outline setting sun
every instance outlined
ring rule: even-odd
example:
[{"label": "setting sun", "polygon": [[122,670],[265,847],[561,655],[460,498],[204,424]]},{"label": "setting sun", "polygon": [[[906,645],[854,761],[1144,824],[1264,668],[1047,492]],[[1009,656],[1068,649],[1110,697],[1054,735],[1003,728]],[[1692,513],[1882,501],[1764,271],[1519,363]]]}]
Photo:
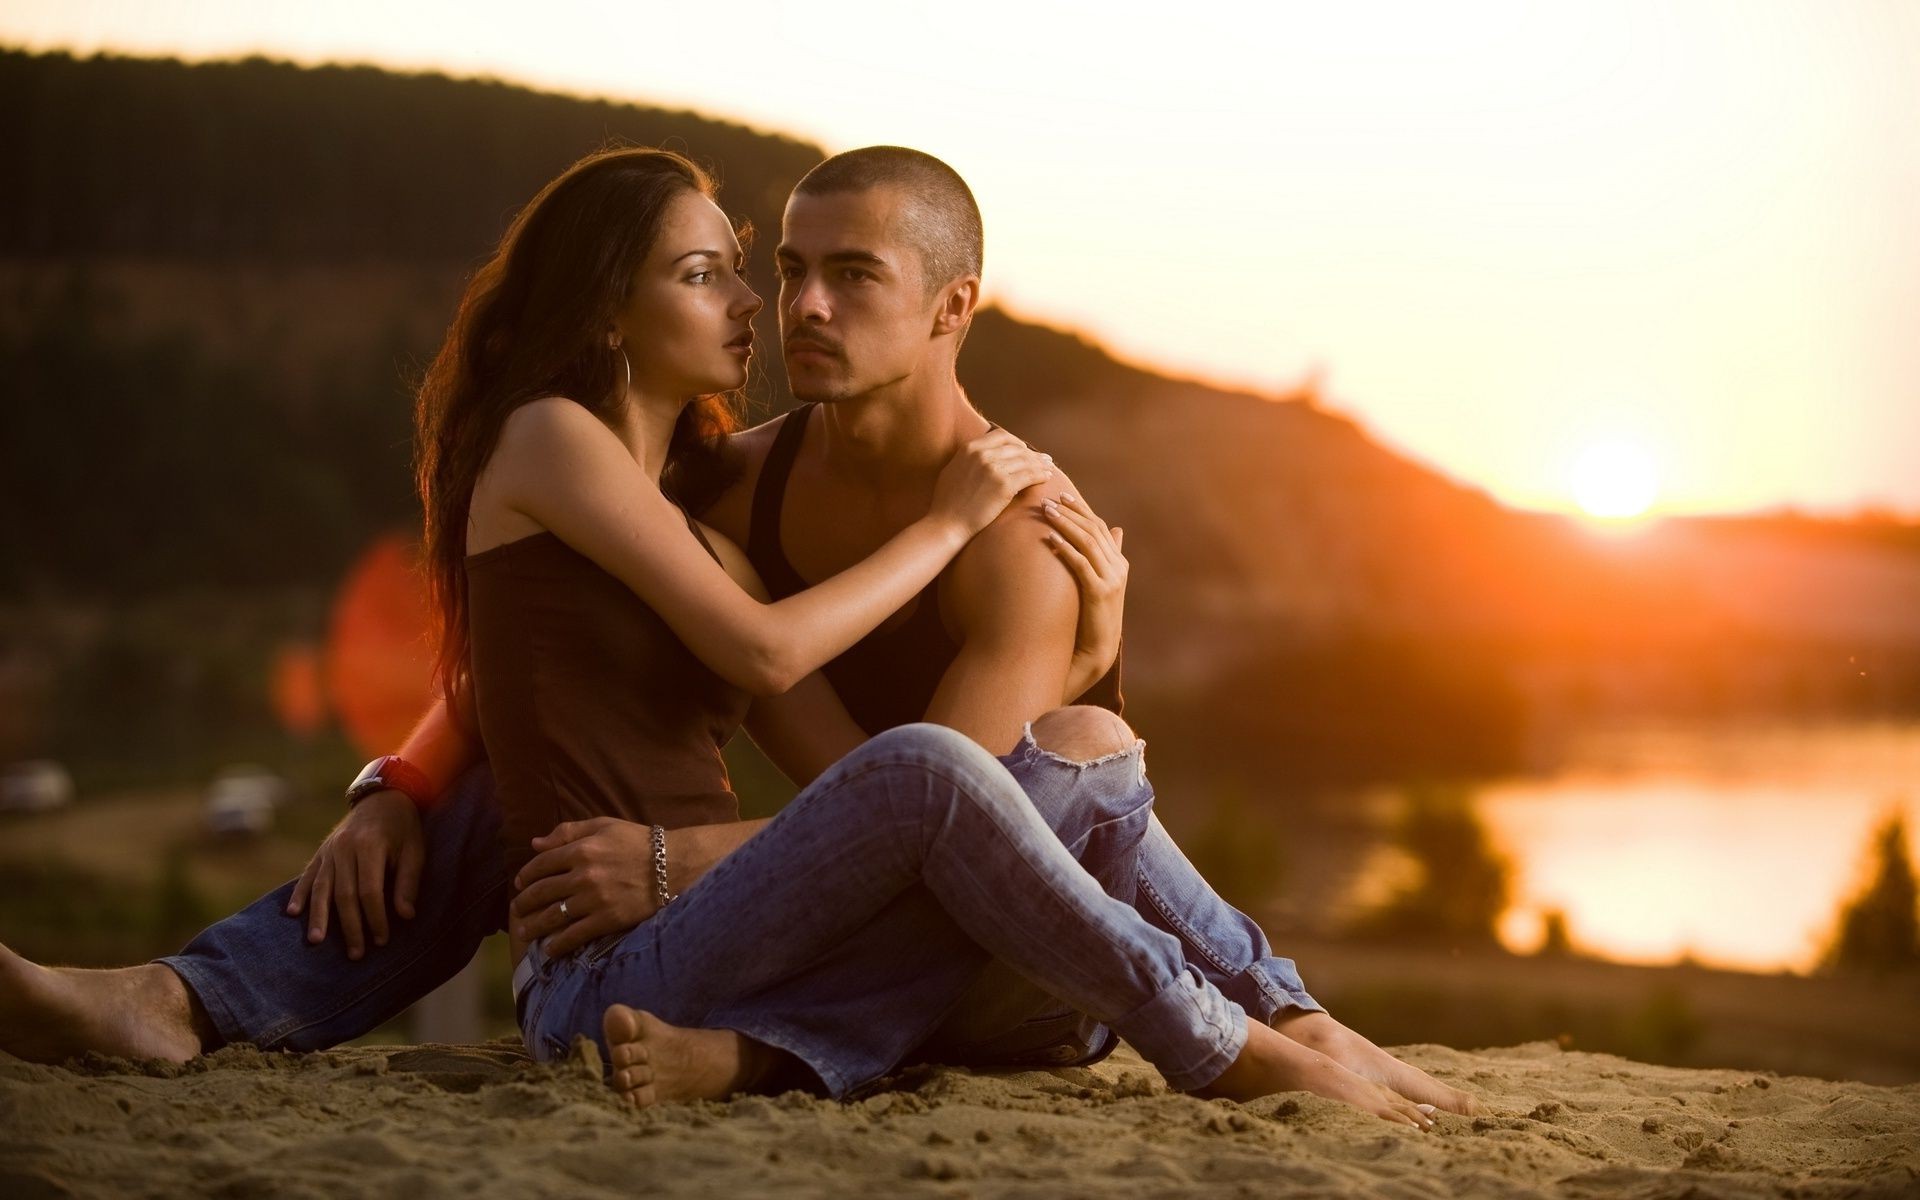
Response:
[{"label": "setting sun", "polygon": [[1582,511],[1589,516],[1613,520],[1629,519],[1645,515],[1658,493],[1658,480],[1652,456],[1642,447],[1630,442],[1610,441],[1591,444],[1583,450],[1573,465],[1570,483],[1573,496]]}]

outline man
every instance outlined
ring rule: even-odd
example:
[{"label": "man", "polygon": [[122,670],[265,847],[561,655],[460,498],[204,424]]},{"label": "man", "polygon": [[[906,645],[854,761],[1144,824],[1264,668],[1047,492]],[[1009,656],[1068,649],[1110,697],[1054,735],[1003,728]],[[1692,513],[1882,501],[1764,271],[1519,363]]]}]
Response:
[{"label": "man", "polygon": [[[422,822],[415,802],[478,756],[472,738],[436,709],[397,757],[372,764],[355,789],[366,791],[296,883],[205,932],[181,955],[123,972],[48,972],[0,951],[0,1014],[9,1026],[28,1014],[41,1023],[37,1042],[6,1033],[14,1052],[47,1058],[81,1049],[180,1059],[225,1040],[314,1049],[363,1033],[447,979],[499,925],[505,896],[517,890],[508,919],[557,957],[602,934],[630,926],[620,896],[643,889],[649,859],[632,853],[632,828],[606,819],[556,829],[509,888],[493,841],[498,819],[482,772]],[[1410,1098],[1465,1111],[1472,1101],[1392,1058],[1328,1017],[1253,923],[1216,897],[1151,816],[1141,745],[1119,715],[1118,664],[1085,695],[1101,706],[1060,707],[1117,654],[1118,595],[1126,569],[1117,541],[1059,476],[1057,495],[1015,505],[976,539],[917,601],[823,671],[853,722],[826,710],[801,744],[762,744],[778,766],[802,783],[878,730],[921,719],[952,726],[1007,762],[1049,823],[1107,890],[1180,939],[1189,963],[1256,1018]],[[742,547],[772,594],[786,595],[858,561],[929,508],[935,477],[954,451],[990,428],[959,389],[954,364],[979,298],[982,237],[978,209],[963,180],[942,162],[916,151],[880,146],[833,157],[807,175],[788,203],[779,250],[781,339],[790,385],[802,408],[734,437],[745,470],[702,518]],[[1111,1033],[991,966],[929,1023],[928,1054],[991,1063],[1094,1061],[1112,1048]],[[740,823],[677,832],[680,869],[716,862],[758,827]],[[321,944],[336,913],[348,953],[301,947],[280,910],[307,917],[309,942]],[[388,872],[396,908],[406,925],[387,920]],[[1053,534],[1035,516],[1062,505]]]}]

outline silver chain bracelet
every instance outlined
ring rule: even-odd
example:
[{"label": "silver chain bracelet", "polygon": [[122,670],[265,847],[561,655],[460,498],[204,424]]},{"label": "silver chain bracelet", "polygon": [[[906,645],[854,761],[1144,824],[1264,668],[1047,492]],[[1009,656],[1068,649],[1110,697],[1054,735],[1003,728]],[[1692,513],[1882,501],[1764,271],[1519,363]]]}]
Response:
[{"label": "silver chain bracelet", "polygon": [[649,828],[655,880],[655,895],[658,908],[663,908],[676,897],[669,891],[668,883],[665,829],[657,824]]}]

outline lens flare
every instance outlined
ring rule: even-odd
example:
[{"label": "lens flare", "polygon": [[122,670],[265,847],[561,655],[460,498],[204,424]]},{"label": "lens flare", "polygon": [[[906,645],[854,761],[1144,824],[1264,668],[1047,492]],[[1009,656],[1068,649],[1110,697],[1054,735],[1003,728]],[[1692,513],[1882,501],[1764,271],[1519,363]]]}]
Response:
[{"label": "lens flare", "polygon": [[428,641],[429,615],[424,585],[413,546],[398,534],[376,540],[350,570],[337,595],[330,624],[326,660],[327,689],[343,729],[360,752],[369,756],[394,751],[428,705],[432,655]]},{"label": "lens flare", "polygon": [[287,642],[278,649],[269,668],[269,692],[271,706],[282,728],[302,739],[314,737],[325,724],[328,713],[323,676],[322,656],[318,647],[305,642]]}]

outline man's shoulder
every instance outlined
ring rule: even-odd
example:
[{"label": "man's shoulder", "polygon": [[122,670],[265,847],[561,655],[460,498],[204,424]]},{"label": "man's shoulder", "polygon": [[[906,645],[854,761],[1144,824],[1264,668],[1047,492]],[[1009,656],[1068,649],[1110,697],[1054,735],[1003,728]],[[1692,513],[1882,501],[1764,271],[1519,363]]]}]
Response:
[{"label": "man's shoulder", "polygon": [[700,516],[737,543],[746,544],[751,520],[752,500],[762,467],[786,415],[782,412],[765,421],[727,436],[726,445],[737,466],[731,482],[713,502]]},{"label": "man's shoulder", "polygon": [[1066,495],[1077,495],[1076,484],[1066,473],[1056,467],[1054,475],[1043,483],[1027,488],[1014,499],[1000,515],[975,537],[961,553],[961,560],[971,555],[1001,564],[1030,558],[1036,561],[1053,559],[1053,553],[1046,548],[1045,537],[1052,527],[1042,511],[1044,504]]},{"label": "man's shoulder", "polygon": [[1026,490],[993,522],[970,541],[941,579],[942,610],[963,625],[1019,614],[1034,615],[1036,606],[1077,611],[1078,595],[1074,579],[1045,540],[1052,527],[1040,509],[1043,503],[1073,489],[1072,481],[1059,472],[1050,481]]},{"label": "man's shoulder", "polygon": [[728,435],[728,444],[742,452],[755,453],[764,457],[789,413],[781,412],[755,424]]}]

